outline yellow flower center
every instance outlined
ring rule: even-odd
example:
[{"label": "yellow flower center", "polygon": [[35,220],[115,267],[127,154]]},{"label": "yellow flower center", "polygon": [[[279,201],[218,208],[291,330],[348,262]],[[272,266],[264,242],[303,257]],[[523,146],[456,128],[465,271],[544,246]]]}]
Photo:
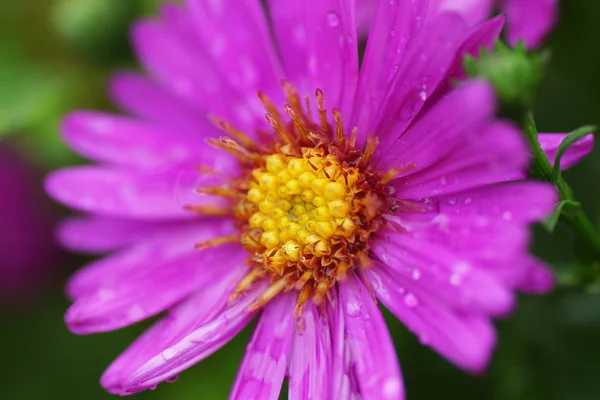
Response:
[{"label": "yellow flower center", "polygon": [[267,280],[269,285],[249,309],[258,309],[283,291],[295,290],[299,292],[296,310],[298,317],[308,299],[321,306],[328,292],[352,270],[369,267],[369,239],[382,223],[383,213],[399,211],[403,206],[388,193],[387,183],[402,171],[391,170],[383,174],[371,169],[371,159],[377,145],[376,137],[369,137],[361,150],[356,148],[356,129],[348,136],[344,134],[340,112],[334,109],[331,113],[333,124],[325,111],[323,93],[317,89],[318,120],[313,119],[307,98],[303,107],[296,90],[284,81],[284,90],[289,102],[283,107],[289,118],[287,122],[266,96],[258,93],[267,111],[266,118],[276,135],[274,139],[259,131],[257,141],[222,120],[215,118],[214,123],[229,136],[209,141],[212,145],[233,155],[240,161],[241,175],[224,187],[212,187],[199,189],[204,193],[232,198],[231,209],[216,209],[205,206],[189,206],[188,209],[207,215],[233,215],[240,233],[197,244],[199,249],[239,240],[249,254],[249,272],[240,282],[230,297],[231,302],[252,287],[255,282]]},{"label": "yellow flower center", "polygon": [[265,166],[252,171],[252,180],[246,199],[259,209],[249,217],[249,229],[261,231],[260,242],[265,248],[263,254],[266,267],[280,274],[288,262],[297,262],[310,256],[322,257],[331,255],[335,242],[351,236],[355,233],[360,221],[353,211],[357,208],[353,203],[357,183],[360,173],[356,168],[342,167],[333,155],[325,155],[318,149],[303,149],[301,157],[287,157],[281,154],[274,154],[266,157]]}]

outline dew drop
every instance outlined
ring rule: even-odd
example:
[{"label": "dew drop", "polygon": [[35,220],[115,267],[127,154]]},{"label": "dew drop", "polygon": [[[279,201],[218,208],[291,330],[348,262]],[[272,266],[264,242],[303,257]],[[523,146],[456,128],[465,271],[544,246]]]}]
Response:
[{"label": "dew drop", "polygon": [[393,37],[397,34],[396,33],[395,30],[391,30],[390,32],[390,36]]},{"label": "dew drop", "polygon": [[443,175],[440,179],[440,184],[442,185],[446,185],[447,183],[447,178],[444,176]]},{"label": "dew drop", "polygon": [[166,380],[167,383],[173,383],[177,381],[179,377],[180,376],[176,375],[174,376],[173,376],[167,379]]},{"label": "dew drop", "polygon": [[512,218],[512,213],[510,211],[506,211],[502,214],[502,218],[506,221],[510,221]]},{"label": "dew drop", "polygon": [[425,333],[421,333],[418,337],[419,342],[424,345],[428,345],[429,343],[429,338],[428,334]]},{"label": "dew drop", "polygon": [[161,355],[163,358],[163,359],[167,361],[173,358],[176,354],[176,350],[175,350],[171,348],[168,348],[163,351],[162,351]]},{"label": "dew drop", "polygon": [[418,299],[411,293],[407,293],[404,298],[404,302],[407,307],[412,308],[416,307],[418,304]]},{"label": "dew drop", "polygon": [[328,25],[333,28],[338,27],[340,23],[340,21],[339,17],[336,12],[331,11],[331,12],[328,13],[327,16]]},{"label": "dew drop", "polygon": [[465,199],[464,202],[465,205],[471,204],[472,200],[473,199],[469,197]]},{"label": "dew drop", "polygon": [[412,274],[412,279],[416,281],[417,280],[419,280],[421,276],[421,272],[417,269],[413,269]]},{"label": "dew drop", "polygon": [[451,274],[450,281],[451,285],[456,286],[460,285],[462,281],[462,278],[460,274],[453,274],[452,276]]}]

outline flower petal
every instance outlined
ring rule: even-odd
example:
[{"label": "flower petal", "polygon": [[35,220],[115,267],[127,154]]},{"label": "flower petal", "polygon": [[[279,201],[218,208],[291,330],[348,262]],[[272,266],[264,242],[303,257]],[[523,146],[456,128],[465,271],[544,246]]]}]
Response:
[{"label": "flower petal", "polygon": [[391,275],[382,268],[372,268],[364,272],[379,300],[418,337],[423,344],[428,344],[442,355],[458,366],[472,372],[478,373],[485,369],[490,359],[496,340],[495,332],[492,324],[484,317],[474,314],[466,314],[455,310],[437,301],[434,297],[423,292],[409,292]]},{"label": "flower petal", "polygon": [[58,233],[58,238],[62,245],[73,251],[91,253],[97,253],[114,251],[139,242],[143,239],[160,233],[182,223],[177,222],[173,223],[161,223],[124,219],[119,219],[99,217],[87,217],[85,218],[72,218],[65,221],[59,226]]},{"label": "flower petal", "polygon": [[304,308],[303,319],[304,325],[302,330],[295,333],[292,345],[292,352],[289,369],[289,392],[288,396],[290,400],[298,400],[322,398],[327,399],[327,395],[331,392],[331,378],[332,348],[330,326],[331,322],[324,321],[314,304],[309,302]]},{"label": "flower petal", "polygon": [[[208,205],[219,208],[227,207],[226,201],[216,196],[198,194],[197,189],[204,186],[221,186],[224,178],[213,174],[203,174],[197,171],[195,166],[188,165],[157,173],[147,173],[126,169],[95,166],[86,166],[70,168],[56,171],[47,178],[45,183],[47,192],[55,199],[75,209],[106,216],[144,219],[148,220],[183,219],[194,218],[198,215],[184,209],[187,205]],[[222,169],[224,165],[209,165],[215,169]]]},{"label": "flower petal", "polygon": [[504,0],[505,3],[504,8],[507,15],[508,23],[508,41],[511,45],[515,45],[519,40],[523,40],[526,46],[531,48],[540,45],[544,38],[556,23],[558,11],[558,4],[557,0]]},{"label": "flower petal", "polygon": [[465,137],[474,136],[492,119],[496,105],[493,89],[488,83],[481,81],[471,81],[466,83],[440,102],[421,117],[405,132],[398,132],[399,138],[389,146],[383,147],[380,154],[379,167],[384,170],[394,167],[400,169],[411,163],[416,164],[408,172],[412,174],[422,171],[447,158],[449,154],[456,152],[456,147],[460,146]]},{"label": "flower petal", "polygon": [[114,394],[126,395],[132,393],[126,391],[124,383],[135,371],[155,356],[162,355],[166,360],[173,354],[169,349],[179,342],[192,332],[211,321],[227,307],[227,299],[232,289],[236,284],[236,273],[225,273],[215,277],[212,283],[169,310],[168,315],[160,320],[149,329],[130,346],[110,365],[101,378],[101,384],[105,389]]},{"label": "flower petal", "polygon": [[429,99],[426,105],[427,110],[434,107],[439,100],[447,96],[456,89],[456,82],[459,80],[464,80],[467,76],[463,66],[465,56],[469,55],[477,58],[482,48],[492,51],[495,44],[500,37],[504,24],[505,20],[503,16],[499,16],[482,23],[471,29],[466,38],[458,50],[453,63],[443,81]]},{"label": "flower petal", "polygon": [[526,171],[530,155],[527,146],[518,129],[509,123],[503,122],[496,122],[478,131],[466,131],[463,138],[446,157],[428,168],[396,180],[392,183],[396,188],[399,198],[422,198],[454,193],[482,185],[493,183],[499,183],[522,178]]},{"label": "flower petal", "polygon": [[557,191],[551,184],[527,181],[529,182],[513,182],[479,187],[455,194],[440,197],[436,201],[435,207],[437,212],[449,215],[467,215],[473,217],[482,217],[498,218],[512,221],[516,223],[527,222],[537,222],[549,216],[555,209],[558,199]]},{"label": "flower petal", "polygon": [[499,280],[493,275],[471,264],[469,260],[441,246],[415,239],[406,233],[390,233],[384,234],[385,238],[372,241],[371,247],[373,251],[386,266],[386,270],[405,288],[410,289],[417,287],[457,309],[468,311],[486,313],[497,315],[505,315],[512,311],[515,299],[511,291]]},{"label": "flower petal", "polygon": [[274,29],[287,77],[298,89],[301,96],[308,95],[312,98],[317,88],[323,89],[327,108],[339,108],[344,116],[349,114],[358,76],[358,57],[354,1],[324,0],[268,0],[269,8]]},{"label": "flower petal", "polygon": [[494,4],[494,0],[433,0],[433,4],[437,6],[437,10],[441,12],[444,11],[449,11],[459,13],[468,22],[469,26],[473,26],[481,22],[491,14]]},{"label": "flower petal", "polygon": [[[160,85],[204,114],[210,111],[225,118],[234,119],[236,114],[230,112],[240,103],[239,96],[229,85],[224,76],[216,67],[197,41],[192,41],[166,26],[166,21],[154,21],[142,20],[135,23],[132,30],[133,45],[139,59]],[[181,24],[191,24],[187,15]]]},{"label": "flower petal", "polygon": [[[462,18],[455,14],[442,13],[432,15],[426,22],[419,35],[413,39],[414,43],[407,52],[401,65],[391,81],[384,86],[386,90],[381,93],[376,93],[372,98],[369,94],[365,99],[368,103],[357,101],[355,105],[355,114],[360,110],[371,111],[370,115],[361,116],[357,125],[361,141],[368,135],[377,132],[381,144],[384,148],[396,140],[400,135],[410,124],[419,113],[428,98],[436,89],[445,77],[454,60],[458,48],[463,41],[467,32],[467,28]],[[392,49],[387,51],[396,51]]]},{"label": "flower petal", "polygon": [[[148,274],[148,270],[169,263],[173,259],[198,252],[193,246],[195,243],[231,234],[235,232],[232,222],[224,219],[214,218],[213,219],[195,220],[184,223],[170,224],[155,230],[148,230],[136,245],[115,254],[94,262],[76,272],[71,278],[68,284],[67,291],[71,297],[75,299],[104,290],[110,290],[128,280],[135,280],[139,274]],[[123,233],[105,230],[97,233],[118,237]],[[122,224],[109,224],[105,228],[123,228]],[[91,227],[98,226],[92,223]]]},{"label": "flower petal", "polygon": [[246,310],[249,305],[253,303],[262,292],[261,287],[257,287],[245,297],[239,300],[232,306],[225,309],[209,322],[188,333],[177,342],[150,359],[135,371],[123,384],[124,391],[133,393],[150,388],[174,376],[212,354],[224,345],[242,330],[255,314]]},{"label": "flower petal", "polygon": [[[427,1],[401,1],[389,2],[368,0],[363,0],[362,3],[368,3],[374,13],[363,60],[360,69],[359,80],[350,121],[350,126],[357,126],[359,134],[364,142],[376,122],[374,118],[386,94],[389,85],[406,61],[407,53],[418,40],[419,33],[427,16],[429,5]],[[360,6],[365,8],[364,4]]]},{"label": "flower petal", "polygon": [[292,293],[287,293],[276,298],[266,306],[261,316],[253,337],[247,348],[245,356],[229,398],[233,400],[238,399],[253,399],[278,400],[290,357],[290,349],[295,327],[294,308],[297,297]]},{"label": "flower petal", "polygon": [[[143,320],[170,307],[202,287],[209,286],[225,271],[237,271],[238,275],[242,273],[242,266],[247,255],[239,245],[224,245],[172,258],[163,263],[157,263],[145,268],[143,272],[115,283],[110,289],[104,288],[78,298],[65,314],[65,320],[71,331],[80,334],[87,334],[115,330]],[[227,258],[222,257],[227,253]]]},{"label": "flower petal", "polygon": [[134,72],[124,71],[116,74],[112,77],[109,86],[109,91],[114,102],[121,108],[145,121],[150,122],[168,130],[170,136],[179,137],[198,138],[198,133],[210,132],[212,127],[207,126],[205,116],[187,102],[164,89],[148,78]]},{"label": "flower petal", "polygon": [[[594,135],[590,134],[580,139],[574,144],[562,155],[561,162],[561,169],[566,169],[571,167],[578,163],[593,150],[594,142]],[[551,163],[553,164],[555,160],[558,148],[563,140],[569,134],[559,134],[539,133],[539,141],[541,146]]]},{"label": "flower petal", "polygon": [[274,46],[269,35],[269,30],[263,9],[259,0],[249,0],[241,2],[236,0],[207,1],[203,0],[188,0],[186,4],[193,19],[197,37],[201,45],[210,51],[210,56],[217,67],[226,77],[230,85],[241,94],[243,98],[253,99],[257,104],[256,91],[261,90],[268,94],[280,93],[279,79],[283,77]]},{"label": "flower petal", "polygon": [[61,128],[63,138],[70,147],[82,155],[95,161],[152,171],[161,171],[188,161],[195,161],[208,158],[221,159],[226,163],[228,158],[224,152],[217,152],[207,149],[208,145],[202,140],[204,135],[213,131],[197,132],[194,140],[171,136],[171,130],[163,129],[129,118],[97,112],[85,111],[78,111],[70,114],[64,119]]},{"label": "flower petal", "polygon": [[332,291],[327,311],[329,316],[331,316],[330,323],[332,342],[331,384],[330,387],[329,399],[334,400],[352,400],[361,398],[352,358],[351,350],[347,340],[344,310],[340,302],[339,293],[336,291]]},{"label": "flower petal", "polygon": [[366,400],[404,399],[404,388],[393,344],[382,316],[375,302],[364,285],[355,275],[339,286],[340,298],[340,304],[343,309],[346,326],[346,334],[354,362],[354,367],[362,398]]}]

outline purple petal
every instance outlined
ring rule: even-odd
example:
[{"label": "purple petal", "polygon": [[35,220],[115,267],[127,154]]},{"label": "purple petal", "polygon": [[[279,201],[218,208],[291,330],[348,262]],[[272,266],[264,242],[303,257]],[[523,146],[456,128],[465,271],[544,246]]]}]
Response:
[{"label": "purple petal", "polygon": [[360,391],[356,377],[352,357],[351,350],[346,337],[346,332],[344,312],[337,291],[332,291],[327,311],[330,318],[330,324],[332,343],[332,347],[331,380],[329,398],[332,400],[352,400],[360,398]]},{"label": "purple petal", "polygon": [[[359,135],[363,135],[362,140],[366,135],[377,132],[382,148],[397,139],[400,134],[407,128],[420,111],[429,96],[435,91],[439,84],[445,77],[454,60],[458,48],[463,41],[467,32],[467,28],[463,20],[455,14],[444,14],[436,14],[427,20],[421,34],[415,38],[403,61],[393,79],[389,83],[385,92],[381,94],[383,101],[371,102],[371,98],[367,97],[368,104],[357,102],[356,106],[366,111],[375,110],[368,118],[361,115],[358,125]],[[396,51],[393,48],[387,51]]]},{"label": "purple petal", "polygon": [[469,26],[475,26],[487,18],[491,14],[494,4],[494,0],[433,0],[432,2],[437,8],[438,12],[455,12],[461,15],[468,22]]},{"label": "purple petal", "polygon": [[289,369],[289,400],[297,400],[326,398],[326,394],[331,393],[331,378],[332,348],[330,326],[320,315],[313,303],[307,303],[304,308],[303,321],[304,325],[302,330],[295,333],[292,346],[292,352]]},{"label": "purple petal", "polygon": [[407,52],[417,40],[420,31],[427,16],[428,2],[424,1],[413,2],[405,1],[386,2],[382,1],[363,0],[363,4],[369,2],[375,13],[370,29],[364,59],[361,65],[359,81],[350,122],[350,126],[359,126],[358,132],[364,141],[376,122],[374,118],[387,92],[388,87],[406,61]]},{"label": "purple petal", "polygon": [[[453,193],[487,184],[504,182],[521,178],[525,174],[529,159],[529,152],[526,144],[519,130],[511,124],[503,122],[496,122],[477,131],[471,131],[465,132],[463,139],[457,143],[453,151],[434,165],[426,169],[396,180],[392,184],[396,187],[399,198],[422,198]],[[414,160],[409,159],[404,162],[409,163]]]},{"label": "purple petal", "polygon": [[393,276],[388,274],[381,268],[373,268],[365,271],[365,275],[369,280],[379,300],[420,339],[422,343],[429,345],[442,355],[458,366],[471,372],[478,373],[485,369],[490,359],[496,340],[494,328],[487,318],[474,314],[466,314],[455,310],[437,301],[434,297],[423,292],[411,292],[402,287],[401,283],[396,281]]},{"label": "purple petal", "polygon": [[[484,216],[476,217],[467,214],[463,215],[403,213],[400,224],[409,237],[411,236],[416,240],[435,246],[440,246],[446,248],[452,252],[473,261],[490,262],[500,260],[506,260],[514,255],[519,255],[527,252],[530,233],[526,224],[512,222],[509,218],[497,219]],[[389,233],[386,231],[382,231],[381,236]]]},{"label": "purple petal", "polygon": [[465,79],[467,76],[463,66],[465,56],[470,55],[476,58],[482,48],[492,51],[494,45],[499,38],[505,22],[504,17],[500,16],[482,23],[471,29],[467,37],[458,50],[456,56],[447,76],[427,102],[426,107],[428,109],[435,106],[439,100],[447,96],[456,89],[456,81]]},{"label": "purple petal", "polygon": [[[140,60],[161,86],[185,101],[205,115],[208,111],[226,118],[233,118],[234,114],[230,112],[239,102],[239,95],[229,86],[224,77],[204,52],[204,47],[199,44],[197,40],[191,40],[166,26],[168,21],[151,21],[143,20],[135,23],[132,32],[132,37],[134,48]],[[185,16],[186,20],[181,21],[181,25],[190,24],[189,17]]]},{"label": "purple petal", "polygon": [[[142,240],[164,232],[182,225],[181,222],[163,223],[133,220],[96,217],[88,217],[86,218],[72,218],[65,221],[60,225],[58,232],[58,238],[62,245],[73,251],[89,253],[102,253],[117,250],[139,242]],[[192,223],[196,224],[199,222],[195,221]]]},{"label": "purple petal", "polygon": [[371,249],[387,267],[386,270],[404,287],[409,290],[416,288],[433,296],[457,309],[461,309],[469,312],[486,313],[497,315],[506,315],[512,311],[514,304],[514,297],[511,291],[499,280],[492,275],[472,264],[469,259],[456,254],[442,246],[430,243],[424,240],[418,240],[406,233],[390,233],[385,233],[385,238],[372,241]]},{"label": "purple petal", "polygon": [[555,0],[505,0],[504,6],[508,21],[508,41],[511,45],[515,45],[519,40],[523,40],[527,47],[535,47],[541,44],[547,34],[554,26],[557,20],[558,8],[558,2]]},{"label": "purple petal", "polygon": [[538,294],[546,294],[554,289],[556,281],[553,271],[543,262],[533,257],[529,257],[521,264],[524,272],[520,281],[516,283],[515,288],[524,292]]},{"label": "purple petal", "polygon": [[400,137],[388,147],[382,147],[380,156],[379,167],[384,170],[394,167],[401,168],[410,163],[415,163],[414,168],[410,169],[408,173],[413,174],[428,168],[451,155],[464,141],[464,137],[475,136],[492,119],[495,109],[495,99],[492,87],[484,81],[472,81],[463,85],[449,96],[441,101],[434,107],[417,120],[405,133],[398,132]]},{"label": "purple petal", "polygon": [[212,130],[207,126],[205,115],[200,113],[185,101],[162,88],[157,84],[149,79],[134,72],[121,72],[112,77],[109,88],[112,99],[121,108],[145,121],[153,123],[168,131],[170,136],[177,137],[198,138],[198,134],[205,135]]},{"label": "purple petal", "polygon": [[354,1],[324,0],[268,0],[276,38],[288,79],[297,86],[301,96],[308,95],[312,98],[317,88],[323,89],[326,108],[339,108],[344,116],[349,114],[358,76],[358,57]]},{"label": "purple petal", "polygon": [[78,111],[70,114],[64,119],[61,128],[63,138],[70,147],[82,155],[99,162],[153,171],[161,171],[188,161],[204,160],[209,156],[216,160],[211,163],[228,162],[226,153],[207,149],[207,144],[202,140],[205,134],[214,132],[197,132],[195,140],[173,137],[170,129],[159,128],[133,119],[98,112]]},{"label": "purple petal", "polygon": [[[224,219],[204,219],[164,226],[159,230],[147,230],[144,235],[136,245],[119,253],[101,259],[77,271],[70,279],[67,290],[70,296],[75,299],[106,289],[111,290],[115,286],[120,285],[129,280],[135,280],[138,274],[148,274],[148,270],[158,265],[168,264],[172,259],[199,252],[193,248],[194,243],[228,235],[235,232],[232,222]],[[122,232],[104,230],[96,233],[119,237]],[[108,224],[107,228],[122,228],[123,224]]]},{"label": "purple petal", "polygon": [[233,400],[238,399],[263,399],[278,400],[290,357],[290,349],[295,327],[294,308],[297,297],[294,293],[287,293],[276,298],[267,305],[264,310],[251,341],[247,348],[245,356],[229,398]]},{"label": "purple petal", "polygon": [[[592,151],[594,144],[594,136],[591,134],[582,138],[573,145],[562,155],[561,162],[561,169],[566,169],[571,167],[578,163]],[[551,163],[554,163],[558,148],[563,140],[569,134],[559,134],[539,133],[539,141],[541,146]]]},{"label": "purple petal", "polygon": [[246,311],[247,307],[255,301],[263,291],[258,287],[245,297],[239,300],[232,306],[222,311],[211,321],[188,333],[177,342],[153,357],[135,371],[123,384],[124,391],[133,393],[150,388],[174,376],[212,354],[224,345],[242,330],[255,314]]},{"label": "purple petal", "polygon": [[549,216],[555,209],[558,199],[557,191],[552,185],[540,182],[512,182],[508,183],[480,187],[459,193],[438,198],[435,205],[440,213],[450,215],[467,215],[471,217],[482,217],[499,218],[516,222],[537,222]]},{"label": "purple petal", "polygon": [[346,334],[354,362],[355,372],[359,384],[361,397],[366,400],[404,399],[404,388],[394,347],[382,316],[375,302],[362,282],[357,277],[353,276],[339,286],[340,296],[340,303],[343,309],[346,326]]},{"label": "purple petal", "polygon": [[227,299],[231,290],[236,284],[232,274],[224,274],[216,278],[212,283],[183,302],[169,310],[168,315],[162,319],[148,330],[140,337],[112,363],[101,378],[101,385],[113,394],[127,395],[123,384],[135,371],[155,356],[161,354],[167,359],[172,353],[168,349],[183,339],[189,334],[204,325],[212,321],[227,305]]},{"label": "purple petal", "polygon": [[[115,283],[109,288],[103,288],[78,298],[65,314],[65,320],[72,333],[87,334],[115,330],[143,320],[165,310],[188,296],[193,292],[210,285],[227,271],[240,276],[243,271],[242,266],[248,254],[238,245],[224,245],[172,258],[162,263],[153,263],[141,272]],[[227,254],[226,260],[223,255]]]},{"label": "purple petal", "polygon": [[236,0],[207,1],[203,0],[188,0],[186,4],[193,19],[196,35],[201,45],[208,50],[214,64],[227,78],[230,85],[241,94],[243,99],[250,99],[257,104],[256,91],[261,90],[269,94],[281,93],[279,79],[283,77],[275,49],[272,43],[264,11],[259,0],[249,0],[241,2]]},{"label": "purple petal", "polygon": [[[157,173],[147,173],[126,169],[95,166],[86,166],[70,168],[56,171],[47,178],[45,183],[47,192],[55,199],[73,208],[83,211],[111,217],[137,218],[150,220],[181,219],[194,218],[198,215],[184,209],[187,205],[208,205],[219,208],[227,208],[227,201],[216,196],[198,194],[196,189],[206,186],[221,186],[224,177],[212,174],[203,174],[197,171],[195,165],[174,167],[168,171]],[[213,166],[218,169],[225,166]]]},{"label": "purple petal", "polygon": [[376,9],[378,2],[377,0],[356,0],[356,13],[357,29],[359,38],[367,37],[369,33]]}]

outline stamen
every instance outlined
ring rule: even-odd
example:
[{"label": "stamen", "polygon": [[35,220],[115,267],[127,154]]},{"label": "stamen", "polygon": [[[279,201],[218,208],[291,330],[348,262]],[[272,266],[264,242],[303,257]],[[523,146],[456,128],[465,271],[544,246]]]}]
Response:
[{"label": "stamen", "polygon": [[297,115],[302,115],[303,111],[301,107],[301,103],[299,95],[294,86],[287,81],[282,79],[282,86],[285,94],[291,106]]},{"label": "stamen", "polygon": [[208,118],[211,123],[216,127],[226,133],[230,135],[239,142],[247,148],[252,148],[254,149],[258,147],[257,143],[252,139],[245,133],[238,129],[234,127],[224,120],[216,116],[210,115],[209,114]]},{"label": "stamen", "polygon": [[294,125],[300,136],[301,141],[302,140],[307,140],[308,138],[308,132],[301,121],[298,116],[294,111],[292,107],[288,104],[284,104],[284,109],[288,115],[289,115],[292,120]]},{"label": "stamen", "polygon": [[344,140],[343,125],[342,121],[341,114],[338,109],[333,108],[332,113],[336,127],[336,133],[338,143],[342,143]]},{"label": "stamen", "polygon": [[273,119],[280,125],[281,125],[281,115],[279,112],[278,108],[274,106],[274,105],[266,94],[261,91],[258,91],[258,95],[259,99],[263,104],[268,114],[270,114]]},{"label": "stamen", "polygon": [[378,138],[375,136],[369,136],[365,145],[365,147],[363,151],[363,160],[366,164],[367,163],[369,162],[377,147],[379,142]]},{"label": "stamen", "polygon": [[236,142],[228,137],[223,136],[218,139],[211,138],[207,139],[207,143],[214,147],[225,151],[234,156],[239,160],[244,163],[248,163],[253,161],[260,157],[259,155],[253,153],[247,152],[249,151],[242,147]]},{"label": "stamen", "polygon": [[234,234],[218,238],[216,238],[201,242],[195,244],[195,249],[199,250],[203,250],[208,248],[213,247],[219,246],[228,243],[232,243],[239,242],[241,237],[240,233]]},{"label": "stamen", "polygon": [[278,135],[283,139],[285,143],[291,146],[295,147],[296,143],[284,128],[270,113],[266,113],[265,116],[266,120],[273,128]]},{"label": "stamen", "polygon": [[382,184],[386,184],[388,183],[403,173],[408,171],[416,167],[416,163],[414,162],[413,162],[401,168],[392,168],[386,172],[380,180]]},{"label": "stamen", "polygon": [[232,215],[232,211],[230,209],[220,208],[212,206],[204,205],[185,205],[184,209],[189,211],[198,213],[207,216],[228,216]]},{"label": "stamen", "polygon": [[216,195],[218,196],[232,198],[238,198],[243,195],[239,192],[230,188],[224,187],[205,187],[196,189],[196,192],[200,194]]},{"label": "stamen", "polygon": [[320,120],[321,128],[323,132],[329,132],[329,125],[327,119],[327,114],[325,108],[325,102],[324,95],[321,89],[317,88],[315,93],[315,97],[317,102],[318,109]]},{"label": "stamen", "polygon": [[248,306],[247,311],[250,312],[257,310],[261,308],[271,300],[278,294],[283,291],[283,289],[290,283],[285,279],[280,279],[267,288],[260,296],[255,302]]}]

